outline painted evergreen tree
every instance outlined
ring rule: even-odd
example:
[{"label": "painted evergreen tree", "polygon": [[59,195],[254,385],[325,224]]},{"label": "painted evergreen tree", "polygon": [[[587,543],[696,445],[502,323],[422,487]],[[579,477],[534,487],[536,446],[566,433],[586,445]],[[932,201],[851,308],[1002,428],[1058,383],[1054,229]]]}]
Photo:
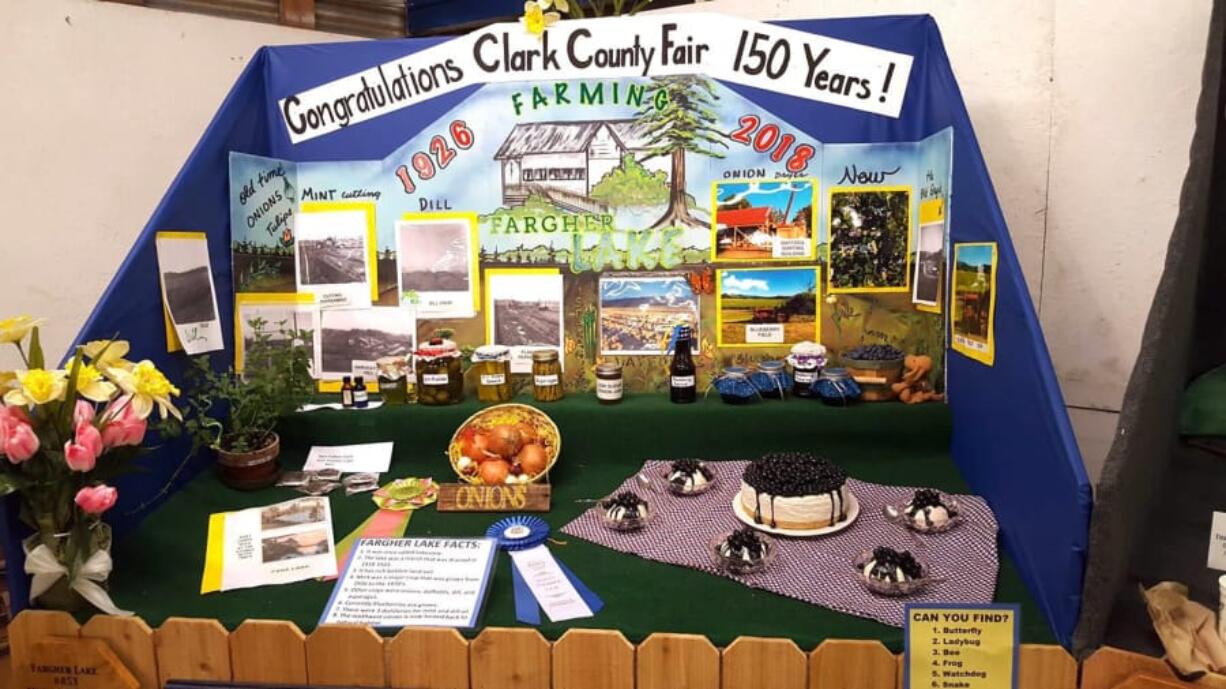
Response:
[{"label": "painted evergreen tree", "polygon": [[[726,134],[715,128],[717,122],[713,102],[719,99],[711,82],[702,76],[684,76],[654,77],[645,100],[649,102],[638,114],[639,122],[647,125],[647,154],[643,160],[666,155],[672,158],[668,207],[663,216],[652,224],[651,229],[669,226],[685,226],[702,227],[706,224],[689,214],[686,189],[686,152],[717,158],[725,157],[714,147],[719,146],[727,147]],[[667,94],[667,104],[660,110],[654,106],[658,91]]]}]

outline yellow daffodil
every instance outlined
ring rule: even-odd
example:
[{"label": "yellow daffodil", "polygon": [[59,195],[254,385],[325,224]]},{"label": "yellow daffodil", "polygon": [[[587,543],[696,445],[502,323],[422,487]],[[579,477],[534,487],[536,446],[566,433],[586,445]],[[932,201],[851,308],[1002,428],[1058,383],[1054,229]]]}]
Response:
[{"label": "yellow daffodil", "polygon": [[0,393],[7,390],[12,387],[14,387],[17,382],[17,377],[15,372],[9,371],[0,372]]},{"label": "yellow daffodil", "polygon": [[547,10],[552,8],[557,10],[560,12],[569,13],[569,7],[568,0],[537,0],[543,10]]},{"label": "yellow daffodil", "polygon": [[156,404],[162,418],[169,414],[181,419],[180,411],[170,402],[170,396],[178,396],[180,392],[150,360],[142,360],[128,369],[113,368],[109,370],[109,375],[124,393],[130,395],[132,408],[139,418],[143,419],[148,417]]},{"label": "yellow daffodil", "polygon": [[124,340],[93,340],[82,346],[83,355],[88,358],[97,369],[104,372],[108,369],[113,367],[125,369],[131,368],[132,363],[123,358],[131,350],[128,342]]},{"label": "yellow daffodil", "polygon": [[[94,402],[105,402],[111,399],[118,390],[115,385],[105,380],[100,372],[95,366],[82,362],[79,367],[77,376],[76,391],[78,395]],[[63,371],[66,378],[70,371]]]},{"label": "yellow daffodil", "polygon": [[27,315],[23,315],[0,320],[0,343],[17,343],[23,340],[33,328],[43,323],[45,319],[36,319]]},{"label": "yellow daffodil", "polygon": [[15,374],[19,385],[5,393],[4,398],[5,403],[15,406],[42,405],[62,398],[66,388],[65,373],[61,371],[50,371],[42,369],[32,369],[24,371],[19,371]]},{"label": "yellow daffodil", "polygon": [[545,29],[560,19],[560,15],[556,12],[544,12],[547,6],[546,2],[535,0],[528,0],[524,6],[525,14],[520,20],[528,32],[534,35],[539,39],[543,36]]}]

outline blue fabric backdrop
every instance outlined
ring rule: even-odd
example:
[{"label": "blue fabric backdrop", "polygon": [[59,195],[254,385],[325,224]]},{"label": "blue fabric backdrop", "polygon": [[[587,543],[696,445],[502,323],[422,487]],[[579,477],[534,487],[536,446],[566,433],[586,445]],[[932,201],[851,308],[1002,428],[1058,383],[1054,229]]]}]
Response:
[{"label": "blue fabric backdrop", "polygon": [[[954,415],[953,456],[973,489],[988,499],[1001,523],[1004,543],[1060,641],[1067,644],[1077,619],[1092,497],[1044,340],[987,171],[935,22],[927,15],[785,22],[793,28],[915,55],[915,60],[901,117],[893,119],[736,85],[737,91],[821,141],[830,143],[915,141],[951,125],[955,132],[951,224],[953,242],[996,241],[999,247],[995,366],[987,367],[952,352],[948,355],[949,399]],[[264,48],[255,55],[183,167],[78,336],[81,341],[120,334],[147,347],[133,354],[151,359],[176,379],[186,358],[166,353],[154,237],[159,229],[207,230],[224,332],[233,337],[226,159],[230,150],[294,160],[378,160],[472,93],[469,88],[292,147],[275,107],[278,98],[434,45],[444,38],[403,40]],[[120,484],[122,501],[110,516],[119,535],[150,513],[162,498],[202,468],[197,460],[182,466],[184,446],[172,443],[146,459],[147,472],[126,477]],[[6,543],[15,606],[25,603],[26,580],[17,564],[22,561],[11,504]]]}]

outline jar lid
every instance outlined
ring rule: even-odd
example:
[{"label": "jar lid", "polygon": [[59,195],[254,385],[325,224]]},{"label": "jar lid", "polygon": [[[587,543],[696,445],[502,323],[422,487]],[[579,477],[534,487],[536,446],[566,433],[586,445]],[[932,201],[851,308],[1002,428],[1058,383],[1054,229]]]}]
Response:
[{"label": "jar lid", "polygon": [[558,353],[556,349],[550,348],[544,349],[537,349],[533,351],[532,356],[533,361],[540,362],[547,362],[556,361],[558,358]]},{"label": "jar lid", "polygon": [[747,368],[740,366],[727,366],[723,368],[723,375],[733,377],[745,377],[748,372]]},{"label": "jar lid", "polygon": [[509,359],[510,353],[510,347],[503,345],[491,344],[477,347],[473,353],[473,357],[474,361],[500,361]]},{"label": "jar lid", "polygon": [[458,356],[459,352],[458,348],[455,342],[451,340],[440,338],[433,338],[428,341],[420,345],[416,351],[416,356],[427,358]]},{"label": "jar lid", "polygon": [[622,375],[623,366],[616,362],[601,362],[595,368],[596,375]]},{"label": "jar lid", "polygon": [[763,361],[758,364],[758,368],[763,372],[773,374],[782,372],[784,368],[784,362],[777,360],[766,360],[768,361]]},{"label": "jar lid", "polygon": [[829,380],[845,380],[850,378],[850,377],[846,368],[826,368],[821,371],[820,377]]}]

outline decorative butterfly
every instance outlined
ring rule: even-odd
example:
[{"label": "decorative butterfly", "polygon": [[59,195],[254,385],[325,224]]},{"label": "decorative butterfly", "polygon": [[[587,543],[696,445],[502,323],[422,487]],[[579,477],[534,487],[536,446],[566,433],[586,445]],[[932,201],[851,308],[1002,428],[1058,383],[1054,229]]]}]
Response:
[{"label": "decorative butterfly", "polygon": [[292,246],[294,242],[294,236],[292,230],[287,226],[283,231],[280,240],[282,245],[286,247]]},{"label": "decorative butterfly", "polygon": [[709,295],[714,293],[714,271],[710,266],[700,270],[691,271],[685,276],[695,294]]}]

